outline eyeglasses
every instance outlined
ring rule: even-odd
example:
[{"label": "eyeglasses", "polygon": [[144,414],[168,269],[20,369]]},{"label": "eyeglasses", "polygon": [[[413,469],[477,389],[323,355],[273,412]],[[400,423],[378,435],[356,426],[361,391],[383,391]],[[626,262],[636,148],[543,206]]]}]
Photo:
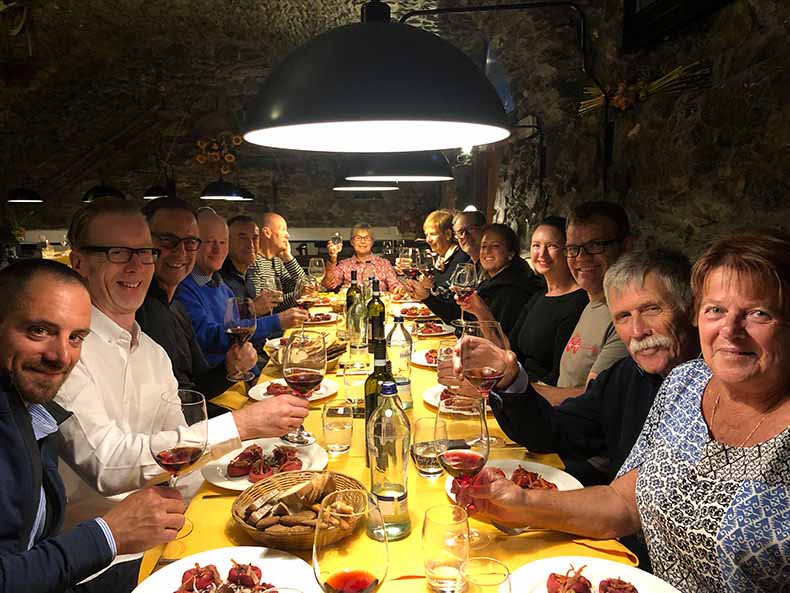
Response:
[{"label": "eyeglasses", "polygon": [[374,239],[370,236],[364,236],[356,235],[351,238],[351,240],[367,241],[371,241]]},{"label": "eyeglasses", "polygon": [[166,233],[162,234],[152,234],[152,236],[158,240],[162,247],[169,249],[176,249],[182,242],[186,251],[197,251],[203,242],[200,238],[192,236],[182,238],[172,234]]},{"label": "eyeglasses", "polygon": [[158,248],[135,248],[108,246],[85,246],[80,249],[90,253],[104,253],[108,261],[112,263],[124,264],[130,262],[133,255],[137,255],[141,263],[147,265],[155,263],[161,252]]},{"label": "eyeglasses", "polygon": [[481,228],[479,225],[468,225],[464,227],[457,230],[453,229],[453,234],[456,239],[459,239],[470,233],[471,229],[477,230]]},{"label": "eyeglasses", "polygon": [[613,239],[609,240],[595,240],[579,245],[566,245],[563,249],[564,255],[568,258],[574,258],[578,256],[582,250],[588,255],[594,255],[602,253],[605,251],[606,247],[612,244],[621,242],[623,239]]}]

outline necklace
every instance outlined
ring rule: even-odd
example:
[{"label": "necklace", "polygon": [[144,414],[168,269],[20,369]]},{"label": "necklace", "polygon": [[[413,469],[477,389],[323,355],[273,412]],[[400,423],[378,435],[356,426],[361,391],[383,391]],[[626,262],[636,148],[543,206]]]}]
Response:
[{"label": "necklace", "polygon": [[[773,404],[769,409],[764,412],[758,422],[744,440],[736,447],[743,448],[761,426],[769,413],[775,408],[777,404]],[[721,393],[717,391],[716,399],[714,403],[711,415],[710,425],[711,429],[714,423],[720,399]]]}]

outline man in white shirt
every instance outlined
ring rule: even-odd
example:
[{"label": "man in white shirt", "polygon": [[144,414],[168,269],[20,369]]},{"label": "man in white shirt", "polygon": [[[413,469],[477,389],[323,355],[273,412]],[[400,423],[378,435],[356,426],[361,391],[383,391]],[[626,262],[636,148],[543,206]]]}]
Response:
[{"label": "man in white shirt", "polygon": [[[140,488],[147,480],[161,473],[149,450],[149,433],[154,413],[163,392],[174,392],[178,388],[170,360],[163,349],[139,329],[134,317],[144,299],[152,279],[158,251],[153,245],[147,222],[135,205],[118,200],[89,203],[75,214],[69,232],[72,268],[86,279],[92,302],[91,332],[84,341],[81,359],[59,391],[55,401],[74,415],[61,425],[61,455],[73,472],[64,467],[62,473],[70,491],[66,525],[74,524],[86,517],[103,513],[129,492]],[[258,437],[279,436],[298,426],[308,413],[306,400],[290,396],[279,396],[209,420],[208,435],[210,445]],[[198,472],[179,480],[186,493],[193,492],[202,480]]]}]

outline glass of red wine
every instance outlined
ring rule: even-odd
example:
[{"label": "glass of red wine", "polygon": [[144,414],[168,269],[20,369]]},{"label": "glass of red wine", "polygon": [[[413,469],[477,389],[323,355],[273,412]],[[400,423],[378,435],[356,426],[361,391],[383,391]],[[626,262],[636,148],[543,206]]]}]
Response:
[{"label": "glass of red wine", "polygon": [[[461,361],[463,369],[463,377],[477,389],[481,396],[480,405],[482,410],[486,410],[487,402],[490,392],[503,376],[506,368],[506,360],[504,353],[509,345],[499,322],[493,321],[469,321],[464,324],[461,343]],[[503,441],[498,437],[489,437],[489,441],[492,446],[500,445]]]},{"label": "glass of red wine", "polygon": [[[463,263],[457,265],[450,277],[449,286],[450,290],[455,293],[457,301],[462,301],[474,292],[478,285],[479,279],[477,270],[474,263]],[[461,318],[451,323],[457,327],[462,327],[465,325],[464,312],[462,308],[461,313]]]},{"label": "glass of red wine", "polygon": [[[286,382],[298,397],[309,398],[313,391],[319,388],[326,372],[326,354],[325,337],[322,332],[300,330],[291,334],[283,358],[283,375]],[[300,445],[308,445],[315,442],[315,437],[300,425],[298,429],[283,436],[282,439],[290,443]]]},{"label": "glass of red wine", "polygon": [[[205,397],[200,392],[188,390],[178,390],[163,393],[154,412],[149,437],[149,450],[155,461],[161,468],[170,474],[169,486],[175,488],[179,477],[190,472],[195,464],[204,453],[207,445],[208,427]],[[185,518],[185,522],[176,539],[180,539],[191,533],[193,526],[190,520]]]},{"label": "glass of red wine", "polygon": [[[434,440],[439,462],[443,469],[453,478],[452,491],[455,495],[461,489],[469,486],[475,477],[483,468],[488,460],[490,445],[484,407],[479,406],[479,399],[454,395],[441,401],[436,417]],[[470,546],[481,547],[487,543],[487,539],[479,531],[469,528]],[[467,509],[473,511],[473,506]]]},{"label": "glass of red wine", "polygon": [[295,290],[296,303],[298,307],[304,310],[309,314],[310,308],[315,304],[319,297],[319,285],[315,278],[307,276],[297,279]]},{"label": "glass of red wine", "polygon": [[364,490],[349,489],[335,491],[323,499],[318,517],[313,549],[313,569],[318,584],[325,593],[375,593],[384,581],[388,568],[388,543],[382,515],[371,494]]},{"label": "glass of red wine", "polygon": [[[224,316],[224,327],[231,340],[231,344],[242,346],[254,335],[257,325],[257,321],[252,299],[246,299],[231,297],[226,302]],[[239,369],[234,373],[229,373],[227,377],[228,381],[236,382],[241,381],[250,381],[256,377],[251,371]]]}]

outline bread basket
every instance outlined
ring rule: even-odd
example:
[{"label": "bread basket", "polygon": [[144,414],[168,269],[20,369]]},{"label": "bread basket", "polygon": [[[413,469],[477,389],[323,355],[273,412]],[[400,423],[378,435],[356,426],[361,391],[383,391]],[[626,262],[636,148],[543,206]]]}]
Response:
[{"label": "bread basket", "polygon": [[[293,471],[275,474],[256,483],[249,487],[236,498],[231,509],[233,519],[250,538],[270,548],[286,550],[304,550],[312,548],[315,534],[315,528],[306,526],[294,529],[294,533],[279,535],[273,535],[257,529],[244,520],[244,511],[248,505],[257,499],[275,490],[283,492],[296,485],[309,481],[314,475],[324,473],[317,471]],[[336,485],[336,490],[351,489],[357,489],[366,490],[365,486],[357,480],[344,474],[332,472]],[[339,541],[350,534],[350,531],[337,528],[332,528],[329,533],[334,532],[329,541],[333,543]]]}]

